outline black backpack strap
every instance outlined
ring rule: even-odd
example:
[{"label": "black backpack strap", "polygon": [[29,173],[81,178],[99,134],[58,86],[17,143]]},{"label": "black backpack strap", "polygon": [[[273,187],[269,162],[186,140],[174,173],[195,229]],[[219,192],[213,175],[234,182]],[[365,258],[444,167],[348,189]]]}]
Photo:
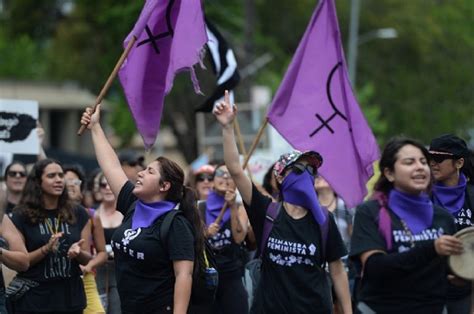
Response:
[{"label": "black backpack strap", "polygon": [[326,261],[326,251],[328,238],[329,232],[329,219],[330,219],[328,210],[324,207],[322,207],[323,212],[326,218],[324,222],[320,227],[321,231],[321,245],[322,261],[324,265]]},{"label": "black backpack strap", "polygon": [[175,216],[181,213],[179,210],[174,209],[167,213],[160,227],[160,238],[162,242],[165,252],[168,252],[168,234],[171,227],[171,225]]},{"label": "black backpack strap", "polygon": [[262,256],[265,245],[268,239],[273,226],[274,221],[276,218],[281,209],[282,203],[283,202],[271,202],[267,208],[263,227],[259,256]]},{"label": "black backpack strap", "polygon": [[204,223],[205,226],[206,224],[206,218],[207,202],[204,200],[199,200],[197,203],[198,210],[202,220]]}]

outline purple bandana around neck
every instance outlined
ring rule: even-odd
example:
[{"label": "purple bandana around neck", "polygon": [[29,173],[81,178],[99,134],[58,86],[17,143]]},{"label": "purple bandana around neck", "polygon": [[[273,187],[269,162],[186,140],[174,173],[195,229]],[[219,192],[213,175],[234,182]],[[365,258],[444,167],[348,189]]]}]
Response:
[{"label": "purple bandana around neck", "polygon": [[306,170],[302,174],[298,174],[292,171],[283,181],[281,187],[282,189],[283,201],[291,204],[300,206],[306,209],[310,210],[316,222],[321,225],[325,222],[326,216],[320,206],[314,186],[314,177],[310,175]]},{"label": "purple bandana around neck", "polygon": [[393,189],[389,192],[388,206],[395,214],[395,215],[405,222],[407,226],[413,234],[417,234],[424,230],[432,225],[434,212],[433,208],[433,204],[430,200],[428,194],[412,195]]},{"label": "purple bandana around neck", "polygon": [[136,204],[134,213],[132,219],[132,229],[145,228],[151,226],[155,220],[168,212],[172,210],[176,207],[176,203],[173,202],[163,201],[152,203],[145,203],[139,200],[138,200]]},{"label": "purple bandana around neck", "polygon": [[[209,225],[215,221],[219,214],[225,202],[224,197],[211,190],[206,201],[206,225]],[[225,212],[220,222],[220,228],[230,219],[230,208],[228,207]]]},{"label": "purple bandana around neck", "polygon": [[451,214],[455,215],[458,211],[462,209],[465,201],[465,194],[467,181],[465,175],[461,173],[458,184],[457,186],[449,187],[446,186],[441,183],[436,183],[433,187],[433,199],[434,203],[448,210]]}]

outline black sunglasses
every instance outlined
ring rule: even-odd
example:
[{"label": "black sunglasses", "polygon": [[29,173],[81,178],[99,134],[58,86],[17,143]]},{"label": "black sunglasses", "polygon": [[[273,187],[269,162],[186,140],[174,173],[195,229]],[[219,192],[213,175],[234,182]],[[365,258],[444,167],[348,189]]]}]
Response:
[{"label": "black sunglasses", "polygon": [[436,163],[441,163],[445,160],[450,159],[455,160],[453,159],[458,159],[458,157],[454,155],[446,154],[430,154],[429,157],[430,161],[434,161]]},{"label": "black sunglasses", "polygon": [[211,181],[215,178],[214,177],[212,174],[201,173],[196,176],[196,181],[201,182],[202,182],[206,180]]},{"label": "black sunglasses", "polygon": [[26,172],[22,171],[11,171],[13,170],[9,171],[8,170],[7,175],[10,177],[22,177],[20,178],[26,177]]},{"label": "black sunglasses", "polygon": [[317,175],[317,168],[309,164],[305,165],[300,163],[293,163],[290,168],[296,173],[298,174],[302,174],[305,170],[309,172],[310,175],[315,176]]}]

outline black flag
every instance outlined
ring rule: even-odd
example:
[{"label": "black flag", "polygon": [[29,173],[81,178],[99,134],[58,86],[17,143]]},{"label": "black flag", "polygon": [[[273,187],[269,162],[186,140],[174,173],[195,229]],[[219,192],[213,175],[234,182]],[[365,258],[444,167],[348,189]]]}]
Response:
[{"label": "black flag", "polygon": [[240,80],[240,76],[237,69],[237,64],[235,56],[233,52],[229,47],[226,41],[216,28],[211,24],[207,18],[205,18],[206,30],[209,40],[207,44],[208,51],[210,52],[212,68],[217,77],[216,88],[211,96],[202,104],[195,109],[196,112],[211,112],[216,101],[224,96],[225,90],[231,90],[236,87]]}]

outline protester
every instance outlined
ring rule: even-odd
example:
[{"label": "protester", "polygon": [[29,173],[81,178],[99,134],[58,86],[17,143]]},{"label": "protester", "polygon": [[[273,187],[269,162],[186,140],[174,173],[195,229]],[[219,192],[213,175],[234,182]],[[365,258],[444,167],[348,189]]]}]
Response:
[{"label": "protester", "polygon": [[[86,265],[91,258],[89,251],[89,241],[91,234],[91,228],[87,213],[83,207],[74,204],[70,201],[65,186],[64,173],[60,163],[49,158],[36,162],[28,177],[19,205],[15,209],[11,219],[17,231],[21,233],[22,241],[28,250],[28,254],[30,267],[25,271],[19,272],[17,276],[8,287],[14,289],[7,295],[12,304],[15,313],[55,313],[59,312],[76,313],[81,313],[86,306],[86,302],[79,264]],[[28,290],[18,289],[23,283],[27,286]]]},{"label": "protester", "polygon": [[215,168],[211,165],[203,165],[196,170],[193,174],[194,176],[194,186],[198,196],[198,200],[206,200],[209,193],[212,190],[213,186],[214,172]]},{"label": "protester", "polygon": [[445,256],[462,253],[462,243],[452,235],[455,231],[454,219],[446,211],[431,202],[428,195],[431,177],[428,161],[429,154],[426,148],[415,140],[403,138],[395,138],[388,142],[382,154],[379,164],[381,175],[374,187],[376,193],[374,199],[357,206],[351,243],[351,255],[362,277],[358,291],[358,309],[363,313],[381,313],[428,314],[444,313],[446,301],[447,283],[447,268]]},{"label": "protester", "polygon": [[[340,258],[347,253],[332,215],[325,213],[318,202],[314,187],[314,177],[323,160],[317,152],[300,153],[296,151],[289,154],[283,154],[273,168],[280,188],[281,209],[275,220],[264,248],[261,273],[257,294],[252,309],[252,313],[332,313],[332,302],[324,268],[324,264],[328,261],[331,276],[336,292],[345,313],[352,313],[347,276]],[[241,195],[258,241],[262,241],[263,228],[267,209],[272,200],[260,192],[245,174],[240,163],[233,127],[233,122],[236,116],[236,108],[230,106],[228,91],[223,102],[217,105],[213,112],[223,129],[224,159],[227,167]],[[323,225],[328,226],[327,241],[323,242]]]},{"label": "protester", "polygon": [[[456,227],[457,231],[464,229],[473,225],[474,201],[474,178],[469,176],[472,172],[469,156],[470,153],[464,140],[452,134],[446,134],[433,139],[431,142],[429,150],[430,154],[430,163],[435,182],[432,193],[432,198],[434,203],[448,210],[455,219]],[[448,292],[448,305],[447,303],[448,314],[468,314],[471,308],[471,282],[453,278],[453,283],[450,282]]]},{"label": "protester", "polygon": [[[209,194],[206,202],[199,203],[204,209],[205,217],[207,228],[207,238],[214,252],[219,272],[219,281],[214,309],[212,313],[233,314],[248,313],[248,296],[243,284],[242,279],[244,268],[244,256],[245,252],[242,246],[247,234],[249,224],[247,215],[244,209],[236,201],[236,187],[225,165],[220,165],[215,170],[213,174],[214,180],[214,187]],[[225,203],[227,206],[219,222],[216,222]]]},{"label": "protester", "polygon": [[21,196],[23,190],[26,182],[27,173],[26,166],[22,162],[18,161],[14,161],[6,167],[4,176],[6,185],[6,197],[7,203],[5,209],[5,213],[10,216],[14,207],[19,203]]},{"label": "protester", "polygon": [[[90,252],[93,257],[88,264],[82,267],[85,292],[87,305],[84,314],[103,313],[105,312],[100,300],[95,277],[95,272],[96,268],[104,264],[107,259],[107,255],[105,251],[105,244],[104,231],[102,227],[100,219],[94,215],[94,210],[91,208],[85,208],[86,211],[90,218],[91,226],[91,245]],[[66,185],[70,199],[80,205],[83,200],[84,200],[83,193],[85,186],[85,173],[79,165],[68,165],[63,168],[65,175]]]},{"label": "protester", "polygon": [[272,197],[272,199],[276,201],[278,198],[279,192],[276,179],[273,170],[274,164],[272,164],[268,169],[265,175],[264,176],[262,184],[262,188],[265,190],[261,192],[266,192],[267,194],[268,195]]},{"label": "protester", "polygon": [[[164,157],[159,157],[148,165],[145,170],[139,172],[135,184],[129,181],[124,171],[120,167],[120,162],[103,131],[99,122],[100,104],[94,114],[91,108],[87,108],[80,121],[90,129],[98,162],[112,191],[117,198],[117,207],[124,215],[124,221],[111,238],[116,266],[117,283],[123,313],[174,313],[183,314],[187,311],[191,294],[193,268],[196,252],[203,252],[203,226],[196,209],[194,192],[183,185],[184,181],[184,172],[176,163]],[[183,214],[175,216],[169,231],[167,242],[163,242],[159,235],[160,226],[169,212],[178,207]]]},{"label": "protester", "polygon": [[120,164],[128,179],[132,182],[136,182],[138,172],[144,170],[144,157],[139,155],[133,151],[129,150],[126,150],[119,152],[118,157]]},{"label": "protester", "polygon": [[104,229],[105,238],[108,257],[107,263],[97,269],[97,282],[100,295],[107,314],[120,314],[121,312],[120,298],[117,288],[117,283],[115,273],[114,256],[111,244],[113,234],[122,223],[123,218],[123,214],[116,210],[116,200],[115,196],[112,192],[108,183],[103,173],[101,171],[98,175],[99,189],[102,201],[98,207],[95,214],[100,220]]}]

